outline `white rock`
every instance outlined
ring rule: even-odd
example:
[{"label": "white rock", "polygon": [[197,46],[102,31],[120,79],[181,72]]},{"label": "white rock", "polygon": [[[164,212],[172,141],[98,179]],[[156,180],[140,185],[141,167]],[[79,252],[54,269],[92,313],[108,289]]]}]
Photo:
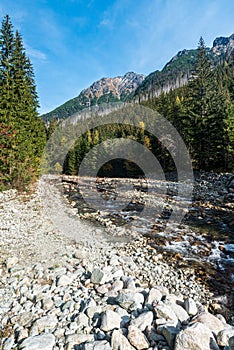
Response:
[{"label": "white rock", "polygon": [[119,278],[123,276],[123,274],[124,274],[122,269],[118,269],[112,273],[112,278]]},{"label": "white rock", "polygon": [[133,345],[136,349],[140,350],[144,349],[148,349],[150,344],[149,343],[146,337],[142,331],[138,328],[130,325],[128,329],[128,339],[132,346]]},{"label": "white rock", "polygon": [[101,340],[103,341],[97,341],[89,342],[85,344],[84,343],[83,350],[111,350],[110,344],[105,340]]},{"label": "white rock", "polygon": [[[8,338],[4,341],[3,348],[1,349],[6,350],[11,350],[13,346],[14,342],[14,337],[10,337]],[[1,338],[0,340],[0,346],[1,344]]]},{"label": "white rock", "polygon": [[72,284],[73,279],[70,277],[66,275],[60,275],[62,276],[58,277],[56,285],[59,287],[60,286],[67,286],[71,284]]},{"label": "white rock", "polygon": [[50,334],[41,334],[41,335],[30,337],[23,341],[21,345],[20,344],[20,349],[25,350],[52,350],[55,344],[55,339],[54,335]]},{"label": "white rock", "polygon": [[124,288],[129,290],[134,291],[136,290],[135,281],[133,280],[134,279],[129,277],[123,276],[122,279],[124,283]]},{"label": "white rock", "polygon": [[221,331],[217,334],[217,341],[218,345],[223,346],[225,346],[229,344],[229,339],[232,337],[234,337],[234,327],[226,329],[225,329]]},{"label": "white rock", "polygon": [[155,310],[157,314],[157,317],[160,318],[167,320],[170,320],[177,321],[177,317],[175,313],[171,308],[171,307],[163,303],[161,303],[155,307]]},{"label": "white rock", "polygon": [[123,282],[119,280],[118,280],[114,282],[111,287],[111,290],[117,291],[121,291],[119,290],[123,289]]},{"label": "white rock", "polygon": [[176,337],[174,350],[183,350],[187,349],[192,350],[219,350],[219,348],[210,329],[203,324],[201,323],[196,323],[191,326],[179,332]]},{"label": "white rock", "polygon": [[67,335],[65,340],[66,344],[66,350],[72,350],[74,347],[74,345],[78,345],[85,342],[89,342],[94,341],[94,335],[92,334],[87,334],[77,333],[75,334]]},{"label": "white rock", "polygon": [[85,312],[86,312],[87,316],[91,319],[93,318],[94,314],[98,314],[101,313],[102,309],[100,306],[91,306],[87,308]]},{"label": "white rock", "polygon": [[153,312],[149,311],[145,312],[144,312],[141,314],[136,318],[132,320],[130,324],[137,327],[138,328],[142,331],[143,331],[147,328],[145,327],[150,327],[153,321]]},{"label": "white rock", "polygon": [[114,350],[135,350],[135,348],[131,345],[127,339],[122,333],[120,330],[114,330],[112,334],[111,343],[111,349]]},{"label": "white rock", "polygon": [[75,320],[77,324],[79,329],[83,329],[81,328],[86,327],[89,325],[89,320],[88,315],[87,317],[84,313],[80,313]]},{"label": "white rock", "polygon": [[62,338],[64,335],[64,329],[62,328],[58,328],[53,332],[55,333],[53,333],[56,338]]},{"label": "white rock", "polygon": [[52,315],[47,315],[49,316],[45,316],[37,320],[35,324],[38,328],[38,331],[41,332],[45,330],[46,329],[54,329],[56,326],[58,322],[58,320],[56,316]]},{"label": "white rock", "polygon": [[52,299],[48,297],[49,298],[44,298],[42,301],[42,306],[44,310],[48,310],[52,308],[54,304],[53,300]]},{"label": "white rock", "polygon": [[180,322],[183,322],[189,319],[189,315],[188,314],[183,307],[175,303],[171,303],[171,302],[167,304],[171,310],[173,310],[176,316]]},{"label": "white rock", "polygon": [[227,325],[226,321],[223,315],[219,314],[214,315],[223,323],[224,327],[228,326]]},{"label": "white rock", "polygon": [[121,318],[119,314],[111,310],[108,310],[103,313],[102,318],[100,329],[106,332],[107,332],[114,329],[118,329],[120,328]]},{"label": "white rock", "polygon": [[18,262],[18,258],[14,256],[13,257],[9,257],[6,261],[6,265],[7,269],[9,269],[15,266]]},{"label": "white rock", "polygon": [[29,337],[29,336],[27,328],[23,329],[21,329],[18,333],[17,337],[17,341],[19,342]]},{"label": "white rock", "polygon": [[211,331],[217,335],[220,331],[224,329],[224,326],[222,322],[216,317],[208,312],[205,312],[205,313],[198,316],[192,321],[195,322],[199,322],[207,326]]},{"label": "white rock", "polygon": [[162,295],[162,294],[159,290],[155,288],[151,288],[148,295],[146,302],[148,304],[153,304],[153,302],[157,302],[161,301]]}]

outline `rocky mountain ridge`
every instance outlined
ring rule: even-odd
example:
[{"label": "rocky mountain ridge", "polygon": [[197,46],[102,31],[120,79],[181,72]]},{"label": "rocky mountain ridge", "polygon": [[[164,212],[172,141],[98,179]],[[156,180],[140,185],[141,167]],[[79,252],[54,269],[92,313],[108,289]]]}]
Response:
[{"label": "rocky mountain ridge", "polygon": [[[184,49],[184,50],[178,52],[164,67],[161,71],[157,70],[146,77],[142,84],[137,88],[134,97],[135,101],[139,102],[150,98],[157,97],[163,92],[168,92],[172,89],[180,87],[186,84],[191,76],[195,63],[197,51],[196,49],[188,50]],[[208,53],[214,66],[218,64],[224,60],[228,60],[232,53],[234,48],[234,33],[229,37],[220,37],[216,38],[213,42],[212,48],[207,48]]]},{"label": "rocky mountain ridge", "polygon": [[[95,82],[89,87],[85,89],[76,97],[68,101],[54,110],[41,116],[47,122],[53,118],[64,119],[85,108],[99,104],[111,102],[126,101],[132,100],[136,102],[140,102],[158,96],[163,92],[168,92],[172,89],[180,87],[186,84],[191,76],[195,64],[197,49],[185,49],[178,52],[164,67],[161,71],[157,70],[146,76],[132,72],[128,72],[123,76],[119,76],[112,78],[103,78]],[[213,43],[212,48],[207,48],[209,54],[214,66],[221,62],[230,58],[234,48],[234,33],[228,37],[217,37]]]},{"label": "rocky mountain ridge", "polygon": [[89,87],[81,91],[79,95],[71,100],[68,101],[51,112],[43,115],[42,118],[47,121],[53,118],[63,119],[85,108],[99,104],[103,103],[123,101],[130,100],[138,86],[144,81],[145,77],[143,74],[139,74],[132,72],[128,72],[123,76],[119,76],[112,78],[102,78],[94,83]]},{"label": "rocky mountain ridge", "polygon": [[225,54],[230,55],[234,48],[234,34],[233,34],[229,37],[219,37],[214,40],[212,50],[214,54],[219,56]]},{"label": "rocky mountain ridge", "polygon": [[141,74],[137,74],[133,72],[129,72],[122,76],[118,76],[114,78],[103,78],[98,81],[94,82],[89,88],[82,90],[81,94],[82,94],[88,98],[88,105],[92,99],[99,98],[104,95],[111,93],[119,99],[121,99],[125,96],[127,96],[133,92],[142,83],[145,78],[145,76]]}]

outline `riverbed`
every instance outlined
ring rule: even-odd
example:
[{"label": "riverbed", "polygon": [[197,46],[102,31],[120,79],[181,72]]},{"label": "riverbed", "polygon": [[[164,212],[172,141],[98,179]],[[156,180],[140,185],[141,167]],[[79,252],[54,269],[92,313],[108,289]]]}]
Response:
[{"label": "riverbed", "polygon": [[[170,264],[176,261],[179,268],[185,268],[192,265],[196,269],[197,275],[197,280],[206,281],[210,289],[216,292],[232,294],[234,286],[234,174],[216,174],[199,172],[195,174],[195,180],[193,188],[193,194],[191,198],[181,196],[182,191],[178,186],[189,186],[185,183],[178,183],[173,174],[168,174],[166,181],[149,180],[145,179],[101,178],[97,179],[91,178],[63,177],[64,194],[71,206],[77,210],[77,216],[82,219],[91,221],[96,225],[106,226],[109,235],[126,237],[126,240],[142,235],[148,239],[148,243],[158,253],[163,254],[164,260]],[[170,221],[173,211],[178,209],[184,211],[184,218],[178,222]]]}]

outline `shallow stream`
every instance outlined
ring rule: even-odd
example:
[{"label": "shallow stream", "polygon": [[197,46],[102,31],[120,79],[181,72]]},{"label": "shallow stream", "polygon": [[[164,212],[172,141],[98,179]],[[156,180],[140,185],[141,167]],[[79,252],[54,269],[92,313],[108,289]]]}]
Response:
[{"label": "shallow stream", "polygon": [[[98,181],[91,179],[83,179],[78,184],[65,182],[65,193],[73,207],[77,208],[79,217],[111,228],[119,234],[123,234],[128,228],[134,233],[132,239],[137,235],[143,235],[148,238],[148,243],[169,263],[177,263],[180,268],[185,268],[192,265],[196,270],[198,278],[206,281],[216,291],[232,293],[234,289],[234,209],[233,203],[218,200],[207,201],[196,200],[196,195],[192,202],[188,204],[186,198],[178,198],[175,184],[152,182],[147,186],[145,181],[134,179],[102,179]],[[186,208],[190,209],[181,223],[167,222],[175,208]],[[127,199],[127,204],[119,211],[116,205],[116,199],[119,195],[119,189],[126,184],[125,191],[120,192],[123,198],[123,205]],[[98,210],[99,206],[97,192],[105,203],[105,210]],[[89,204],[83,199],[84,189],[88,195]],[[161,190],[164,185],[168,190],[166,194]],[[150,209],[144,213],[145,205]],[[96,187],[95,191],[91,190]]]}]

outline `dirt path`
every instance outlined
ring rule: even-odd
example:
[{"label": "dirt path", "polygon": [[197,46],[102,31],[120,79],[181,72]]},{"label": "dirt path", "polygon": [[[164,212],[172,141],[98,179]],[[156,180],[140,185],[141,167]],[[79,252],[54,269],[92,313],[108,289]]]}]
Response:
[{"label": "dirt path", "polygon": [[54,177],[44,177],[40,179],[36,192],[31,195],[18,195],[16,191],[12,190],[0,193],[0,252],[0,262],[4,262],[10,257],[16,257],[21,265],[25,265],[40,262],[46,265],[55,264],[61,260],[63,256],[73,253],[83,258],[93,261],[97,260],[106,252],[113,248],[113,246],[102,228],[98,228],[87,222],[82,222],[75,216],[75,212],[65,201],[62,195],[62,186],[60,180]]}]

